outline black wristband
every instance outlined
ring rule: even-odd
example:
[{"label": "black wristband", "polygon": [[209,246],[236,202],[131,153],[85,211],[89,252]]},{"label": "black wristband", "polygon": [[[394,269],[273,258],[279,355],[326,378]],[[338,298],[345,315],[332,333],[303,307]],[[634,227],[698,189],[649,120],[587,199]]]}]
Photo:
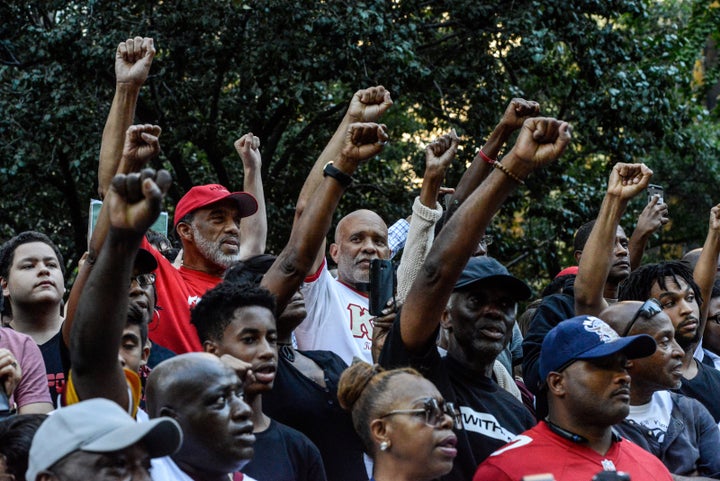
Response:
[{"label": "black wristband", "polygon": [[323,175],[332,177],[339,182],[342,187],[345,188],[349,187],[353,183],[353,178],[349,175],[341,171],[334,166],[332,160],[325,165],[323,171]]}]

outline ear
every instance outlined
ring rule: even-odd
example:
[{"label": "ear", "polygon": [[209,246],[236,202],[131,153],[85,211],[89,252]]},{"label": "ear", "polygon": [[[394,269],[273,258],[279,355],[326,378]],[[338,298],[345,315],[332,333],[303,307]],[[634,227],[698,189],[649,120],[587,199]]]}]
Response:
[{"label": "ear", "polygon": [[144,346],[142,352],[140,364],[142,366],[146,365],[151,351],[151,346],[149,342],[147,342]]},{"label": "ear", "polygon": [[552,372],[548,375],[547,380],[548,391],[557,397],[562,397],[566,394],[565,378],[563,373]]},{"label": "ear", "polygon": [[160,408],[160,410],[159,415],[162,416],[169,417],[176,420],[180,420],[179,419],[178,415],[174,409],[168,406],[164,406]]},{"label": "ear", "polygon": [[443,311],[441,315],[441,318],[440,323],[441,327],[448,330],[452,330],[452,320],[451,315],[448,308],[446,307]]},{"label": "ear", "polygon": [[329,253],[334,262],[337,264],[337,257],[339,249],[339,248],[338,244],[334,243],[332,243],[329,247]]},{"label": "ear", "polygon": [[179,222],[176,228],[176,231],[180,238],[185,241],[192,241],[193,238],[191,225],[184,222]]},{"label": "ear", "polygon": [[9,293],[8,284],[5,278],[4,277],[0,277],[0,286],[2,289],[2,295],[5,297],[9,297]]},{"label": "ear", "polygon": [[210,353],[216,355],[218,355],[218,347],[215,341],[209,340],[207,340],[203,342],[203,346],[204,352]]},{"label": "ear", "polygon": [[378,445],[383,441],[388,439],[392,429],[388,424],[385,419],[374,419],[370,425],[370,433],[374,444]]},{"label": "ear", "polygon": [[574,257],[577,265],[578,263],[578,266],[582,255],[582,251],[578,250],[574,251]]}]

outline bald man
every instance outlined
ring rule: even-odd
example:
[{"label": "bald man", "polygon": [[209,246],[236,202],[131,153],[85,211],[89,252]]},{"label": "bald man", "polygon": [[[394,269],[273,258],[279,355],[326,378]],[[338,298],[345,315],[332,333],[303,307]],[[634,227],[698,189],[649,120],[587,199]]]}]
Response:
[{"label": "bald man", "polygon": [[[255,439],[250,408],[243,399],[243,383],[234,370],[216,356],[206,353],[188,353],[167,360],[159,364],[149,376],[146,391],[147,410],[150,418],[166,416],[176,420],[182,428],[184,438],[181,448],[171,456],[152,461],[152,476],[154,481],[190,481],[199,479],[211,481],[227,481],[229,476],[238,472],[252,458]],[[247,476],[236,475],[234,479],[252,480]]]},{"label": "bald man", "polygon": [[299,348],[306,350],[327,350],[335,352],[349,365],[355,356],[373,364],[371,352],[373,326],[371,320],[374,316],[369,313],[367,286],[369,281],[370,261],[374,259],[388,259],[390,255],[387,226],[380,216],[372,211],[363,209],[352,212],[340,220],[335,230],[335,242],[329,246],[329,254],[337,266],[337,279],[333,278],[328,269],[323,247],[319,252],[313,267],[302,288],[307,310],[306,319],[295,330]]},{"label": "bald man", "polygon": [[622,435],[658,457],[678,481],[691,477],[695,480],[720,477],[720,433],[711,415],[703,405],[696,400],[668,390],[680,388],[682,378],[682,360],[685,353],[675,339],[675,330],[671,320],[654,298],[643,303],[639,301],[625,301],[609,306],[601,313],[601,317],[621,336],[647,334],[655,339],[657,346],[655,353],[648,357],[632,360],[626,368],[632,379],[630,394],[630,412],[626,419],[615,427]]}]

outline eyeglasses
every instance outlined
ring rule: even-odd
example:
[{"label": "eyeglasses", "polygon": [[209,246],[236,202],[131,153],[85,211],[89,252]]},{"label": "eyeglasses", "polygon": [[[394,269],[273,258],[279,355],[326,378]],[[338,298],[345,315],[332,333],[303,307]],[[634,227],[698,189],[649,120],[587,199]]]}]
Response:
[{"label": "eyeglasses", "polygon": [[491,235],[483,235],[483,236],[480,241],[480,243],[486,246],[492,245],[493,243],[493,236]]},{"label": "eyeglasses", "polygon": [[133,281],[137,282],[139,286],[144,287],[155,283],[156,277],[152,272],[147,274],[142,274],[135,276],[131,277],[130,282],[131,286]]},{"label": "eyeglasses", "polygon": [[456,429],[462,429],[462,418],[460,410],[452,403],[438,400],[434,398],[425,398],[423,408],[403,410],[393,410],[379,417],[382,418],[397,414],[425,414],[425,424],[434,428],[441,426],[445,419],[445,415],[450,416]]},{"label": "eyeglasses", "polygon": [[661,305],[657,299],[651,298],[644,302],[635,314],[627,326],[622,335],[622,337],[626,337],[638,319],[641,316],[648,320],[658,314],[663,310]]}]

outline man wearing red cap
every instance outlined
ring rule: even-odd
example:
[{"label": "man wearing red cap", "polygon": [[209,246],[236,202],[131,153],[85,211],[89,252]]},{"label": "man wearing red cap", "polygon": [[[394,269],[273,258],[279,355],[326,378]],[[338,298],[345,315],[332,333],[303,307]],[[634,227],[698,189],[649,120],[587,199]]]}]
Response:
[{"label": "man wearing red cap", "polygon": [[226,268],[241,259],[240,220],[253,214],[258,210],[257,200],[247,192],[231,192],[217,183],[193,187],[178,203],[175,210],[175,228],[183,247],[183,263],[178,270],[158,252],[153,250],[145,240],[143,246],[152,252],[158,262],[156,274],[157,302],[162,309],[159,316],[150,324],[149,331],[151,340],[177,353],[203,350],[196,333],[190,322],[190,310],[205,292],[219,283]]}]

